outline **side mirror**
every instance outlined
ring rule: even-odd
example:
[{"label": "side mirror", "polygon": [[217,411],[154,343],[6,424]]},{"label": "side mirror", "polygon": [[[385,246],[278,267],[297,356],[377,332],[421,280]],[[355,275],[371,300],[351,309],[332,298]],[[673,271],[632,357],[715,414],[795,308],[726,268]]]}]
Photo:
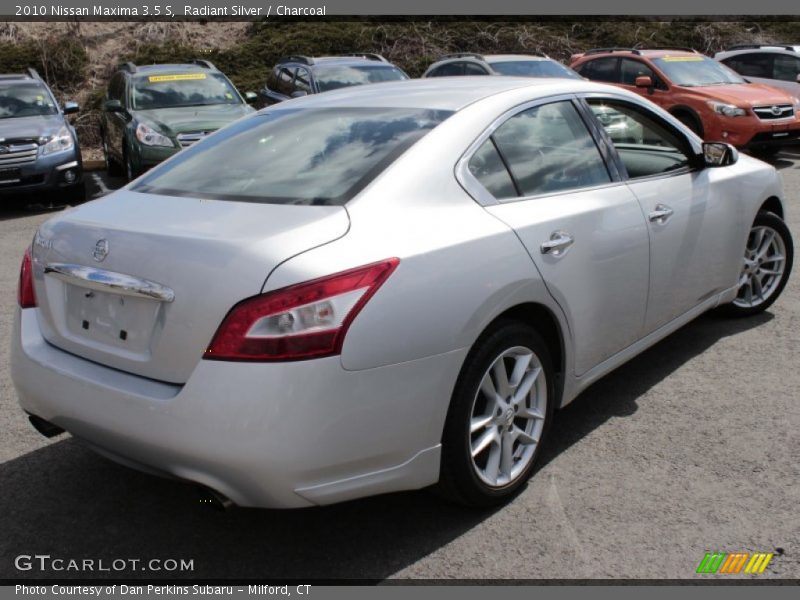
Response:
[{"label": "side mirror", "polygon": [[256,102],[258,98],[258,95],[254,92],[246,92],[244,95],[245,100],[248,104],[252,104]]},{"label": "side mirror", "polygon": [[74,114],[79,112],[80,108],[77,102],[71,101],[65,101],[63,108],[63,112],[66,116],[66,114]]},{"label": "side mirror", "polygon": [[635,87],[640,88],[653,88],[654,86],[652,78],[649,76],[637,76],[635,79]]},{"label": "side mirror", "polygon": [[298,98],[303,97],[308,95],[306,91],[297,90],[293,92],[290,95],[291,98]]},{"label": "side mirror", "polygon": [[738,150],[730,144],[719,142],[703,142],[703,159],[706,167],[723,167],[733,165],[738,161],[739,155]]},{"label": "side mirror", "polygon": [[123,112],[123,108],[120,101],[116,99],[112,99],[110,100],[106,100],[103,106],[104,110],[111,113],[118,113]]}]

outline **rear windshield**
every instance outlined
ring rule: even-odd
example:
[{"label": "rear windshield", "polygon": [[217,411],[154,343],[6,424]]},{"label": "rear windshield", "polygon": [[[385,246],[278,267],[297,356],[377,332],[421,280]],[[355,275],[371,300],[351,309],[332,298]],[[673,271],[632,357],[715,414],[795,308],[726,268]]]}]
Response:
[{"label": "rear windshield", "polygon": [[24,83],[0,84],[0,119],[36,116],[52,115],[57,113],[57,108],[51,96],[43,86],[37,83]]},{"label": "rear windshield", "polygon": [[401,108],[352,108],[290,109],[274,110],[241,120],[176,155],[174,159],[155,169],[131,189],[140,192],[207,199],[287,204],[338,205],[346,203],[407,149],[453,113],[447,111]]},{"label": "rear windshield", "polygon": [[746,83],[741,77],[729,68],[714,60],[700,55],[691,55],[657,58],[652,60],[667,76],[674,84],[686,87],[691,87],[717,85],[738,84]]},{"label": "rear windshield", "polygon": [[339,66],[337,67],[320,67],[315,72],[317,85],[320,92],[330,91],[339,88],[390,81],[398,81],[408,79],[407,75],[397,67],[391,66]]},{"label": "rear windshield", "polygon": [[156,74],[140,76],[134,79],[133,92],[133,108],[140,110],[221,104],[240,104],[241,100],[236,91],[225,77],[218,73],[192,72],[190,73]]},{"label": "rear windshield", "polygon": [[580,76],[572,70],[554,61],[546,60],[538,61],[511,61],[495,62],[491,63],[492,69],[501,75],[514,76],[541,77],[552,77],[580,79]]}]

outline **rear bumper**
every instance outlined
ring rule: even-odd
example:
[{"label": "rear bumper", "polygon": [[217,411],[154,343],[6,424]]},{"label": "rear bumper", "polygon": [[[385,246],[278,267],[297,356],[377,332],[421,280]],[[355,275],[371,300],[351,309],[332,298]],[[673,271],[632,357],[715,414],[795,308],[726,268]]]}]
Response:
[{"label": "rear bumper", "polygon": [[[71,151],[50,156],[40,157],[34,162],[20,166],[19,176],[10,181],[0,181],[0,195],[6,196],[72,189],[81,184],[83,175],[80,157],[74,152]],[[68,182],[67,175],[70,171],[76,177]]]},{"label": "rear bumper", "polygon": [[22,409],[64,429],[114,460],[144,470],[164,473],[212,488],[242,506],[289,508],[332,503],[358,497],[427,486],[438,480],[441,433],[453,384],[466,351],[457,351],[406,363],[361,371],[345,371],[338,357],[290,363],[256,364],[200,361],[184,386],[157,382],[104,367],[55,348],[42,338],[34,309],[17,310],[12,345],[11,371]]}]

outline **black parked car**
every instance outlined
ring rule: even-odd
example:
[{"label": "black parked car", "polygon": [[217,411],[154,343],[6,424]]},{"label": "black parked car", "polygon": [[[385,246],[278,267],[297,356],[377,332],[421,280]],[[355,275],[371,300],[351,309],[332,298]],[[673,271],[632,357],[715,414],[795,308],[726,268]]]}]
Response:
[{"label": "black parked car", "polygon": [[66,119],[66,115],[78,112],[79,108],[75,102],[67,102],[61,107],[47,85],[32,68],[24,74],[0,74],[0,199],[15,197],[28,197],[52,203],[64,203],[73,204],[83,201],[85,196],[80,148],[75,130]]},{"label": "black parked car", "polygon": [[379,54],[365,53],[313,58],[297,55],[283,57],[275,66],[269,76],[265,86],[259,93],[259,105],[263,106],[306,95],[334,90],[339,88],[367,84],[408,79],[408,75],[398,67],[389,62]]}]

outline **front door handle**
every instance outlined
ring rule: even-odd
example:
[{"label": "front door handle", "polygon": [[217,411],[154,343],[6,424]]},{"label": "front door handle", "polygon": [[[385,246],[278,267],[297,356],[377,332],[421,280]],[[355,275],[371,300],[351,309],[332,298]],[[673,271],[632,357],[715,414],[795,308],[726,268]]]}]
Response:
[{"label": "front door handle", "polygon": [[662,204],[657,204],[652,212],[649,213],[649,221],[659,224],[663,224],[675,213],[669,206]]},{"label": "front door handle", "polygon": [[562,256],[574,242],[574,238],[569,234],[563,231],[554,231],[549,240],[541,244],[540,249],[542,254],[548,254],[555,257]]}]

